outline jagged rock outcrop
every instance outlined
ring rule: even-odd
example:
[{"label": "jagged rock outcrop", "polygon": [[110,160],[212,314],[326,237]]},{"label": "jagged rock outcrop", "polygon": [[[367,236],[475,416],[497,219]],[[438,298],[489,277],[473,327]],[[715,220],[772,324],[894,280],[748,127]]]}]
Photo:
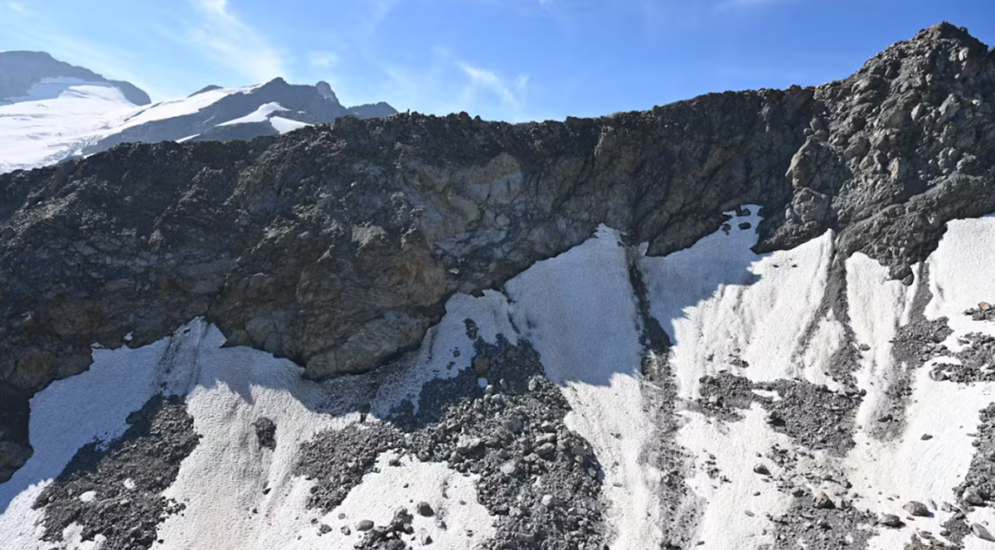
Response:
[{"label": "jagged rock outcrop", "polygon": [[[87,368],[91,343],[111,347],[149,344],[194,317],[203,315],[223,329],[231,345],[251,345],[300,362],[312,379],[364,371],[419,343],[426,329],[440,319],[448,295],[497,287],[529,266],[584,241],[602,223],[621,230],[655,256],[687,247],[725,222],[722,212],[750,202],[765,207],[759,251],[791,247],[832,228],[842,256],[861,251],[884,263],[898,279],[936,247],[947,220],[993,213],[995,53],[960,29],[944,23],[886,50],[848,79],[815,88],[713,94],[651,110],[599,118],[513,125],[484,122],[464,114],[439,117],[412,114],[374,120],[342,119],[336,124],[248,142],[126,145],[82,161],[0,177],[0,384],[24,399],[53,380]],[[26,431],[18,420],[7,420],[0,437],[12,449],[24,449]],[[20,455],[0,449],[0,468],[16,469]]]},{"label": "jagged rock outcrop", "polygon": [[122,81],[109,80],[87,69],[56,60],[45,52],[19,51],[0,52],[0,105],[7,99],[18,98],[26,95],[32,86],[46,78],[57,78],[61,77],[76,78],[86,82],[107,83],[120,89],[125,98],[135,105],[146,105],[152,102],[147,93],[130,83]]}]

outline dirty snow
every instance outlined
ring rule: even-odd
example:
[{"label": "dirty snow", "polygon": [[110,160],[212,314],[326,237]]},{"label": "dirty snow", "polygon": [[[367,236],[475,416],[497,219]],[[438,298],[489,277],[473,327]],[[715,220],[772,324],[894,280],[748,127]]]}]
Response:
[{"label": "dirty snow", "polygon": [[[956,363],[953,357],[932,359],[912,375],[913,392],[905,412],[906,427],[898,439],[883,441],[870,436],[867,431],[885,397],[884,392],[892,382],[895,370],[906,366],[893,364],[891,341],[898,327],[909,322],[909,312],[916,286],[906,287],[887,278],[887,269],[858,253],[847,261],[849,300],[851,323],[859,342],[870,346],[856,376],[860,387],[868,392],[857,414],[856,446],[845,459],[850,480],[860,497],[853,502],[858,508],[906,517],[901,506],[911,500],[939,506],[944,502],[955,503],[953,488],[963,480],[975,451],[971,434],[976,431],[979,411],[995,400],[995,383],[963,384],[932,380],[928,374],[935,362]],[[963,310],[995,295],[995,278],[990,277],[990,265],[981,260],[995,255],[995,217],[951,222],[938,248],[929,258],[931,300],[925,309],[927,318],[950,316],[949,325],[962,333],[985,330],[985,323],[974,321],[963,315]],[[934,517],[914,519],[901,529],[883,529],[869,542],[872,549],[900,548],[918,530],[928,530],[936,535],[950,514],[934,509]],[[977,547],[978,540],[970,535],[965,542],[968,548]],[[922,440],[924,434],[932,435],[932,439]],[[918,280],[920,269],[914,271]]]},{"label": "dirty snow", "polygon": [[[389,466],[390,459],[398,457],[393,453],[386,453],[378,459],[376,471],[367,474],[360,485],[336,508],[322,518],[321,522],[332,527],[332,531],[323,536],[322,544],[330,548],[348,548],[362,539],[362,533],[355,528],[358,522],[365,519],[373,521],[377,525],[388,525],[398,507],[405,507],[414,518],[412,523],[416,536],[423,531],[432,537],[431,548],[441,550],[459,550],[471,548],[494,535],[492,519],[484,506],[477,501],[475,482],[476,476],[464,476],[438,463],[422,463],[408,456],[401,458],[399,466]],[[434,516],[425,518],[416,512],[416,504],[425,501],[433,508]],[[352,533],[347,536],[342,533],[341,526],[348,526]],[[446,529],[441,528],[437,520],[445,521]],[[341,514],[345,515],[344,519],[338,519]],[[474,534],[468,537],[467,530]]]},{"label": "dirty snow", "polygon": [[654,487],[659,483],[660,472],[645,463],[641,455],[650,445],[654,429],[645,411],[638,372],[642,350],[639,341],[639,322],[625,253],[616,231],[600,226],[595,237],[555,258],[538,263],[506,284],[513,320],[539,352],[549,380],[560,385],[573,410],[564,418],[566,425],[589,441],[605,470],[604,492],[611,505],[607,513],[608,521],[618,532],[612,547],[617,550],[656,548],[662,543],[658,515],[659,499]]},{"label": "dirty snow", "polygon": [[[775,445],[785,448],[793,447],[790,438],[771,430],[765,420],[766,413],[759,404],[754,403],[744,414],[744,420],[728,423],[716,422],[699,413],[684,411],[687,422],[678,433],[678,441],[694,458],[695,470],[688,482],[696,497],[703,500],[703,514],[694,538],[699,548],[713,550],[759,548],[763,545],[773,543],[773,523],[768,519],[767,514],[778,517],[787,512],[793,500],[789,494],[778,491],[777,486],[752,470],[759,462],[767,466],[774,477],[780,473],[772,462],[756,457],[758,453],[763,455]],[[718,477],[724,476],[732,482],[725,483],[709,475],[709,460],[719,470]]]},{"label": "dirty snow", "polygon": [[456,294],[446,302],[446,314],[438,324],[429,329],[415,358],[408,361],[418,368],[408,368],[404,365],[384,381],[371,408],[371,414],[379,418],[385,418],[396,407],[406,400],[411,401],[416,413],[419,407],[419,397],[422,387],[431,380],[452,378],[470,366],[475,353],[473,342],[467,335],[465,320],[471,319],[477,324],[479,337],[488,343],[496,343],[498,334],[502,334],[511,344],[517,344],[517,335],[509,319],[507,300],[503,294],[488,290],[479,298],[463,294]]},{"label": "dirty snow", "polygon": [[305,127],[310,126],[310,124],[278,116],[270,116],[269,121],[275,130],[281,134],[286,133]]}]

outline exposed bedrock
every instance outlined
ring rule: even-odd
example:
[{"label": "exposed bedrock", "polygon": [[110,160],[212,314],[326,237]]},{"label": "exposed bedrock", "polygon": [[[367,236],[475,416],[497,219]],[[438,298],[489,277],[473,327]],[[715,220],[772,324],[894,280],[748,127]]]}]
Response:
[{"label": "exposed bedrock", "polygon": [[[725,222],[723,213],[747,202],[764,206],[758,251],[787,248],[834,228],[840,255],[861,251],[887,265],[898,279],[935,248],[947,220],[995,212],[992,176],[995,169],[995,54],[961,29],[943,23],[889,48],[848,79],[817,87],[712,94],[650,110],[596,118],[513,125],[480,121],[464,114],[439,117],[414,114],[364,121],[353,119],[250,142],[124,145],[81,161],[0,176],[0,386],[24,397],[90,365],[90,346],[143,345],[158,340],[194,317],[203,316],[220,326],[232,345],[250,345],[300,362],[311,379],[365,371],[420,343],[426,329],[441,318],[448,295],[497,287],[538,260],[548,258],[584,241],[600,223],[622,230],[656,256],[687,247]],[[0,476],[24,455],[5,451],[27,443],[20,415],[0,417]]]}]

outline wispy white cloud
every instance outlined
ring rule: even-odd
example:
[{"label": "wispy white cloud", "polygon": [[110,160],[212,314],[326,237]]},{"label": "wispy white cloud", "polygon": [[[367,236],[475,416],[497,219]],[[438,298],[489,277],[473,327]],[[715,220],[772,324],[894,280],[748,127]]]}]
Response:
[{"label": "wispy white cloud", "polygon": [[477,67],[458,60],[457,65],[467,77],[469,81],[463,86],[462,99],[463,104],[473,104],[478,101],[481,94],[487,94],[497,99],[501,107],[512,120],[519,120],[523,118],[528,85],[528,75],[520,75],[509,81],[492,71]]},{"label": "wispy white cloud", "polygon": [[340,60],[339,56],[337,53],[329,51],[310,51],[307,56],[308,65],[313,69],[328,69],[338,64]]},{"label": "wispy white cloud", "polygon": [[436,47],[429,62],[420,64],[409,62],[402,64],[388,64],[383,69],[386,79],[378,84],[364,89],[361,94],[365,98],[383,100],[402,110],[409,108],[415,111],[440,115],[464,111],[474,116],[478,115],[485,119],[517,122],[547,118],[533,111],[529,102],[529,76],[523,73],[509,78],[497,71],[463,60],[450,50]]},{"label": "wispy white cloud", "polygon": [[285,53],[270,43],[266,36],[246,22],[232,11],[227,0],[189,0],[196,16],[189,24],[186,36],[193,44],[201,48],[216,61],[256,82],[267,81],[278,76],[286,76],[285,68],[287,61]]}]

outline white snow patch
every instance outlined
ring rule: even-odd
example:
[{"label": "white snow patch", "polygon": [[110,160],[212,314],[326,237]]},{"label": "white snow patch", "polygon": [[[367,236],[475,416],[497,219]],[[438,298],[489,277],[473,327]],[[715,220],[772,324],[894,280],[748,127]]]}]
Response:
[{"label": "white snow patch", "polygon": [[0,173],[18,169],[33,168],[57,162],[73,155],[81,155],[83,150],[107,137],[132,127],[151,122],[193,114],[232,94],[249,91],[254,88],[231,88],[214,90],[189,97],[162,102],[149,106],[137,107],[125,98],[122,92],[111,84],[86,82],[76,78],[59,77],[47,79],[35,84],[24,98],[12,98],[13,103],[0,101]]},{"label": "white snow patch", "polygon": [[763,397],[770,399],[774,401],[781,401],[782,399],[780,395],[777,391],[771,390],[767,390],[753,389],[752,392],[757,395]]},{"label": "white snow patch", "polygon": [[97,140],[91,135],[106,125],[108,117],[133,110],[135,106],[127,100],[119,89],[109,84],[86,82],[76,78],[51,78],[35,83],[24,98],[14,98],[16,102],[7,104],[0,100],[0,173],[25,168],[30,168],[59,161]]},{"label": "white snow patch", "polygon": [[641,454],[651,443],[653,425],[644,410],[638,370],[642,351],[638,331],[639,322],[624,249],[617,232],[602,225],[594,238],[552,259],[537,263],[505,285],[513,304],[509,307],[516,326],[527,329],[522,335],[530,340],[540,354],[549,380],[560,385],[572,409],[565,419],[566,425],[589,441],[605,470],[604,492],[610,504],[606,519],[618,532],[612,547],[617,550],[654,548],[660,545],[658,485],[661,473],[646,463]]},{"label": "white snow patch", "polygon": [[962,313],[966,310],[977,307],[980,302],[995,303],[995,277],[992,270],[995,265],[995,215],[977,219],[955,220],[948,222],[947,229],[937,249],[928,258],[930,273],[929,286],[933,296],[925,311],[926,317],[930,320],[945,316],[949,319],[948,324],[955,332],[943,343],[952,350],[960,351],[964,346],[958,342],[959,338],[973,332],[995,336],[995,323],[975,321]]},{"label": "white snow patch", "polygon": [[160,102],[150,106],[140,108],[129,113],[112,124],[115,132],[150,122],[194,114],[212,105],[223,98],[233,94],[247,91],[251,88],[221,88],[182,98]]},{"label": "white snow patch", "polygon": [[277,112],[288,111],[277,102],[271,102],[259,106],[256,110],[249,114],[242,117],[219,124],[216,126],[226,126],[238,124],[263,122],[267,121],[269,116]]},{"label": "white snow patch", "polygon": [[278,116],[270,116],[269,121],[275,130],[281,134],[290,132],[304,127],[311,126],[311,124],[306,123]]},{"label": "white snow patch", "polygon": [[[651,303],[651,312],[673,340],[672,360],[680,397],[690,399],[698,397],[700,377],[728,370],[758,383],[784,379],[800,379],[834,389],[838,386],[824,370],[827,361],[817,358],[831,356],[838,345],[842,331],[832,326],[832,319],[815,319],[824,295],[833,251],[833,234],[829,232],[794,249],[759,256],[749,249],[757,243],[758,206],[746,205],[752,214],[731,219],[729,234],[721,230],[700,240],[690,248],[662,257],[644,257],[641,264]],[[810,326],[816,327],[815,337],[805,340]],[[744,368],[737,365],[736,359],[745,360],[749,366]],[[750,224],[746,230],[738,227],[743,221]]]}]

